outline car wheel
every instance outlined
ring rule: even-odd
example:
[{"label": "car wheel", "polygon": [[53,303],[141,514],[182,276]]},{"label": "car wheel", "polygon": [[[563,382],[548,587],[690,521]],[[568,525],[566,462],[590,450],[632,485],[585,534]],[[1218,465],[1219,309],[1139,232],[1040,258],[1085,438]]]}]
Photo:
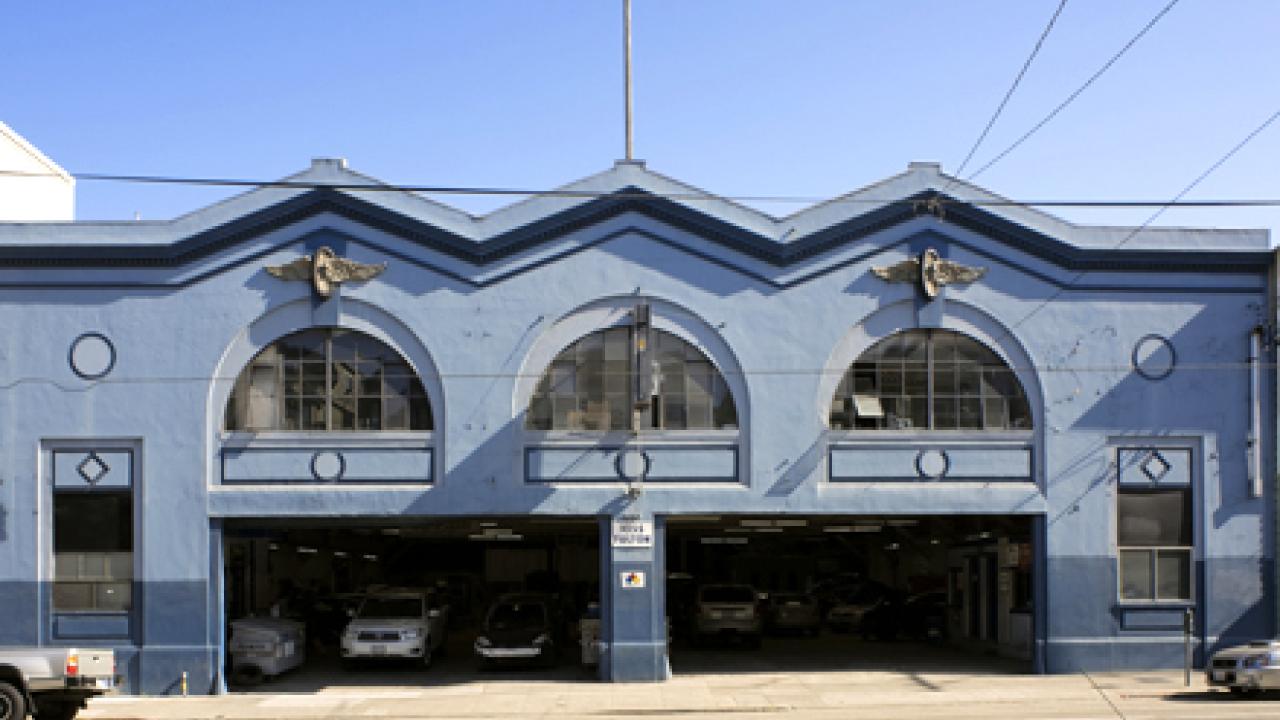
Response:
[{"label": "car wheel", "polygon": [[262,670],[259,666],[250,664],[241,664],[233,668],[231,679],[232,684],[240,686],[255,686],[261,684],[264,680],[264,674]]},{"label": "car wheel", "polygon": [[41,720],[73,720],[80,708],[79,703],[71,701],[56,701],[36,702],[37,717]]},{"label": "car wheel", "polygon": [[14,686],[8,682],[0,681],[0,720],[22,720],[26,714],[25,700],[22,693]]}]

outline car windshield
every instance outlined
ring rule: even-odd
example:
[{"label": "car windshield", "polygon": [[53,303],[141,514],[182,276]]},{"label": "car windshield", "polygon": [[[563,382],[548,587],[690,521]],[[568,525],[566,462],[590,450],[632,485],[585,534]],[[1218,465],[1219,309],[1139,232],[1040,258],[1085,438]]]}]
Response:
[{"label": "car windshield", "polygon": [[491,630],[500,631],[537,629],[545,625],[545,607],[539,602],[522,602],[520,603],[505,603],[497,605],[491,612],[488,623]]},{"label": "car windshield", "polygon": [[749,587],[743,586],[709,586],[702,589],[701,598],[703,602],[742,603],[751,603],[755,601],[755,595]]},{"label": "car windshield", "polygon": [[363,619],[383,619],[416,618],[423,616],[423,600],[419,598],[367,598],[361,608],[357,616]]}]

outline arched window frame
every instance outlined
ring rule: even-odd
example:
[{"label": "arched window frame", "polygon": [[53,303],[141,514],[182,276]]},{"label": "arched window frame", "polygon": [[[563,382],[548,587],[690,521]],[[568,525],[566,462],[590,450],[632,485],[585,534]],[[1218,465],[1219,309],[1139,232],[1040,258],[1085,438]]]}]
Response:
[{"label": "arched window frame", "polygon": [[[630,432],[637,388],[634,366],[634,328],[629,325],[617,325],[588,332],[557,352],[535,385],[525,412],[525,430],[533,432]],[[731,388],[718,367],[700,348],[675,333],[654,327],[651,333],[663,380],[647,414],[641,418],[639,430],[646,433],[678,432],[687,433],[738,431],[737,407]],[[707,403],[691,403],[689,389],[700,385],[695,382],[700,375]],[[583,369],[598,351],[601,370],[599,380]],[[552,385],[568,389],[559,393],[552,393]],[[704,418],[690,426],[693,415]]]},{"label": "arched window frame", "polygon": [[[914,329],[897,332],[871,345],[849,366],[837,387],[830,406],[829,426],[839,431],[893,430],[922,432],[1031,432],[1034,419],[1026,393],[1014,370],[985,344],[963,333],[945,329]],[[969,357],[962,357],[959,350],[963,347]]]},{"label": "arched window frame", "polygon": [[[371,334],[347,328],[323,326],[304,329],[282,336],[257,352],[239,373],[228,397],[222,423],[226,432],[431,432],[435,426],[430,400],[416,371],[399,351]],[[338,418],[335,409],[350,415],[350,422]],[[323,409],[323,424],[318,420],[315,409]],[[284,350],[290,342],[299,347]]]}]

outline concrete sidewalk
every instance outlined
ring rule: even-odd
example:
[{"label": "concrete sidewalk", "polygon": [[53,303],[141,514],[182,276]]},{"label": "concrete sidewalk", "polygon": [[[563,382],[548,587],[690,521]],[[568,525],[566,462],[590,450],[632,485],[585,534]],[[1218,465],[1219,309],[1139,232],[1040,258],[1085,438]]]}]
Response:
[{"label": "concrete sidewalk", "polygon": [[153,720],[280,719],[373,717],[380,718],[557,718],[651,718],[705,716],[721,719],[774,717],[797,718],[856,718],[860,720],[946,718],[1161,719],[1280,718],[1280,698],[1238,699],[1223,691],[1207,690],[1201,677],[1194,675],[1191,688],[1184,688],[1180,671],[1039,676],[899,671],[887,671],[709,674],[678,677],[666,683],[637,685],[555,681],[537,682],[481,680],[428,687],[400,686],[336,686],[305,693],[237,693],[219,697],[161,698],[116,697],[97,699],[81,714],[81,718]]}]

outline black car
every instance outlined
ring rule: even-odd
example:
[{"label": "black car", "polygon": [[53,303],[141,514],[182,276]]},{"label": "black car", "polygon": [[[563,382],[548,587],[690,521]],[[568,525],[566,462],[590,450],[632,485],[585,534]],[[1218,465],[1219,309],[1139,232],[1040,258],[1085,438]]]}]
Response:
[{"label": "black car", "polygon": [[536,664],[548,667],[556,665],[559,652],[561,623],[558,605],[552,596],[524,593],[501,596],[488,610],[474,644],[474,650],[479,666],[484,669],[500,663]]},{"label": "black car", "polygon": [[863,632],[865,636],[885,640],[890,640],[901,637],[919,640],[939,641],[946,638],[947,595],[942,592],[928,592],[907,597],[891,596],[867,612],[863,619]]}]

